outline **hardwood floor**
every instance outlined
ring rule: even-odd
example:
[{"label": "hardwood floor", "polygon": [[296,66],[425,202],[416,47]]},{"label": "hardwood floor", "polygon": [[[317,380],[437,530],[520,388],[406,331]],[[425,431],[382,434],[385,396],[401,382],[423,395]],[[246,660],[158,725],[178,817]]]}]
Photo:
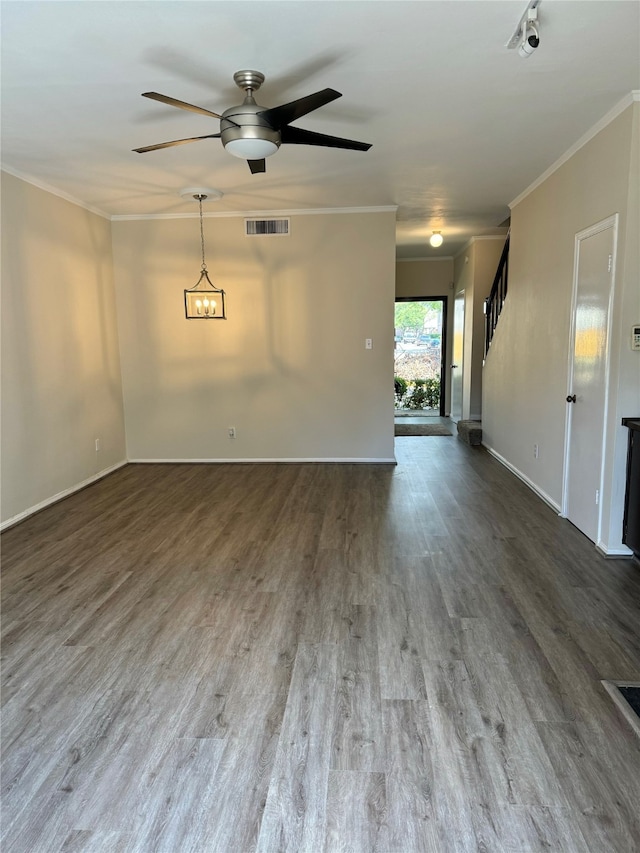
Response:
[{"label": "hardwood floor", "polygon": [[130,465],[3,534],[2,850],[6,853],[237,853],[276,851],[379,853],[534,853],[630,853],[640,850],[640,742],[605,691],[600,679],[640,681],[640,568],[629,560],[604,560],[580,533],[554,513],[485,452],[445,437],[396,439],[398,466],[316,464]]}]

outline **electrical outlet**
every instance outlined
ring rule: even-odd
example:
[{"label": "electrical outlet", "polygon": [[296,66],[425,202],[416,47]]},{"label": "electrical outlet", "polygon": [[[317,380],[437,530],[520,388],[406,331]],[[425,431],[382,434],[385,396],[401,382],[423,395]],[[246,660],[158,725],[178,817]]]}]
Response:
[{"label": "electrical outlet", "polygon": [[232,426],[228,428],[228,435],[229,439],[235,439],[236,437],[236,428]]},{"label": "electrical outlet", "polygon": [[101,450],[101,443],[99,438],[97,439],[95,439],[95,451],[98,452]]},{"label": "electrical outlet", "polygon": [[535,459],[539,459],[539,446],[536,442],[533,447],[533,455]]},{"label": "electrical outlet", "polygon": [[365,348],[369,350],[372,349],[372,339],[368,339],[370,338],[366,339],[365,340]]}]

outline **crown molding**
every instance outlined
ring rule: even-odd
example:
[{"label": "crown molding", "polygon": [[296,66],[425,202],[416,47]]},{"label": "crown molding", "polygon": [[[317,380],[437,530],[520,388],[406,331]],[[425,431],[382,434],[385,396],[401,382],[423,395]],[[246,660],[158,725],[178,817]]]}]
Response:
[{"label": "crown molding", "polygon": [[507,234],[505,229],[505,234],[495,235],[487,235],[475,236],[469,239],[467,242],[459,251],[454,257],[457,258],[466,251],[476,242],[483,241],[496,240],[505,241]]},{"label": "crown molding", "polygon": [[[396,213],[398,208],[396,205],[382,206],[335,208],[276,210],[242,211],[227,211],[203,212],[203,218],[244,218],[257,219],[289,217],[295,216],[341,214]],[[109,218],[113,221],[160,220],[167,220],[199,218],[199,213],[154,214],[133,214],[113,215]]]},{"label": "crown molding", "polygon": [[559,158],[508,205],[511,210],[521,202],[599,133],[635,102],[640,102],[640,90],[633,90],[619,102],[597,122],[581,137]]},{"label": "crown molding", "polygon": [[450,255],[435,257],[432,256],[428,257],[396,258],[396,263],[432,262],[436,262],[453,261],[454,257]]},{"label": "crown molding", "polygon": [[[114,221],[181,219],[199,218],[199,213],[135,214],[110,214],[98,208],[89,205],[76,197],[61,190],[29,174],[24,173],[5,164],[0,164],[1,170],[25,182],[109,220]],[[244,211],[231,211],[203,212],[203,218],[274,218],[286,216],[374,213],[396,213],[398,209],[397,205],[334,208]]]},{"label": "crown molding", "polygon": [[100,209],[87,204],[81,200],[53,186],[48,184],[33,176],[19,171],[5,164],[1,164],[0,169],[8,174],[75,205],[108,220],[112,218],[110,214]]}]

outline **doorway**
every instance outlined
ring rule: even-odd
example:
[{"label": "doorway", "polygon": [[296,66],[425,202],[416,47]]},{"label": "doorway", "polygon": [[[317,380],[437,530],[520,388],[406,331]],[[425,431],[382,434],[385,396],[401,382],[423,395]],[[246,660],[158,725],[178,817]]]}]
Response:
[{"label": "doorway", "polygon": [[409,416],[420,417],[445,415],[445,369],[447,297],[426,298],[410,297],[397,297],[395,303],[395,333],[394,356],[395,397],[396,417]]},{"label": "doorway", "polygon": [[563,514],[595,544],[600,540],[604,447],[607,404],[611,303],[613,292],[617,220],[615,215],[575,235],[574,282],[568,380],[563,507]]}]

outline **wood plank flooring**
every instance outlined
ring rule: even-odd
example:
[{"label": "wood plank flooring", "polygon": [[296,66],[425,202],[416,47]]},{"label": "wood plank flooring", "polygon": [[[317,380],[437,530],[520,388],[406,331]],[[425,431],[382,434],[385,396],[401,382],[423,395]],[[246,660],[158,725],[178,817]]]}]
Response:
[{"label": "wood plank flooring", "polygon": [[632,853],[640,850],[640,742],[605,691],[600,679],[640,681],[640,568],[630,560],[604,560],[587,540],[481,449],[470,448],[452,437],[397,438],[398,466],[332,464],[130,465],[3,534],[2,849],[5,853],[374,853],[566,853]]}]

